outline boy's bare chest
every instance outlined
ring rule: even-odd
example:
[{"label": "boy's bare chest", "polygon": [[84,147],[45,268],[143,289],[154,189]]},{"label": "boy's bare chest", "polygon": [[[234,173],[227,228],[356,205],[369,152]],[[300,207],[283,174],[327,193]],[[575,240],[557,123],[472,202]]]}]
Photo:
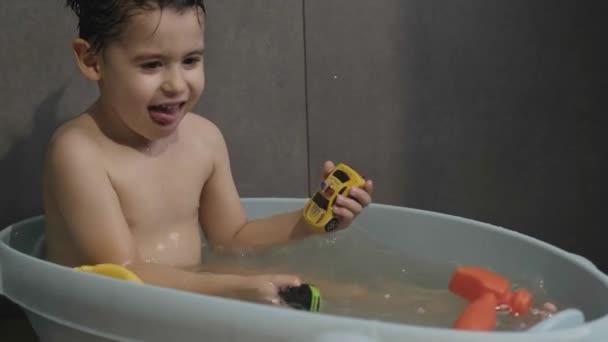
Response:
[{"label": "boy's bare chest", "polygon": [[130,227],[148,227],[145,229],[165,229],[197,219],[201,192],[205,182],[211,172],[212,167],[211,162],[199,157],[193,158],[187,154],[183,153],[152,157],[142,156],[136,156],[127,153],[114,155],[110,170],[110,178],[117,194],[125,217]]}]

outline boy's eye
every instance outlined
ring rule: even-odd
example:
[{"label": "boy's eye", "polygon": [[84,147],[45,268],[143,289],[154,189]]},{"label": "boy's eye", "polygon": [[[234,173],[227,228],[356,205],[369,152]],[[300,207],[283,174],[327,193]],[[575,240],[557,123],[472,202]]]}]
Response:
[{"label": "boy's eye", "polygon": [[184,64],[189,65],[193,65],[197,64],[200,60],[200,57],[189,57],[184,60]]},{"label": "boy's eye", "polygon": [[143,69],[150,70],[158,68],[162,66],[162,63],[158,61],[150,61],[152,62],[148,62],[141,64],[141,66]]}]

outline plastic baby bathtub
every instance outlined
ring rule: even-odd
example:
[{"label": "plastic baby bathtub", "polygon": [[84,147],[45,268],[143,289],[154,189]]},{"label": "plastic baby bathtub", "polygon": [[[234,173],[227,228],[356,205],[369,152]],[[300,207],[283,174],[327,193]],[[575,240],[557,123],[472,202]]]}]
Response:
[{"label": "plastic baby bathtub", "polygon": [[[344,317],[279,308],[131,283],[79,272],[38,259],[44,239],[42,217],[36,217],[12,225],[0,233],[0,291],[25,310],[36,332],[42,341],[249,341],[422,341],[447,342],[608,341],[608,277],[587,260],[526,236],[484,223],[436,213],[373,203],[357,220],[362,227],[370,227],[374,237],[389,245],[425,259],[439,262],[486,267],[502,274],[541,274],[554,299],[576,309],[573,314],[568,310],[544,322],[541,327],[522,332],[467,332]],[[303,207],[304,199],[259,198],[242,200],[251,219]]]}]

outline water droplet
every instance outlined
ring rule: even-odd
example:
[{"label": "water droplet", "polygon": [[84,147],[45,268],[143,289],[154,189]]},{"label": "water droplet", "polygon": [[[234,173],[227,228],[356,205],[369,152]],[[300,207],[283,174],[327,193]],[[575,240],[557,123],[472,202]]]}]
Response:
[{"label": "water droplet", "polygon": [[173,232],[169,234],[169,239],[175,242],[177,242],[180,238],[180,234],[176,232]]},{"label": "water droplet", "polygon": [[417,313],[419,314],[423,314],[427,312],[426,311],[423,307],[418,307],[417,309]]},{"label": "water droplet", "polygon": [[319,247],[321,248],[330,247],[336,244],[337,240],[337,238],[335,237],[330,238],[322,239],[319,243]]},{"label": "water droplet", "polygon": [[246,257],[252,254],[253,253],[253,249],[249,248],[243,248],[239,250],[237,254],[238,254],[239,257]]},{"label": "water droplet", "polygon": [[501,304],[496,307],[496,310],[500,313],[510,313],[511,309],[509,305],[505,304]]},{"label": "water droplet", "polygon": [[333,79],[336,80],[334,79],[338,79],[338,75],[333,75]]},{"label": "water droplet", "polygon": [[387,293],[387,294],[384,295],[385,300],[386,299],[390,299],[391,297],[391,295]]}]

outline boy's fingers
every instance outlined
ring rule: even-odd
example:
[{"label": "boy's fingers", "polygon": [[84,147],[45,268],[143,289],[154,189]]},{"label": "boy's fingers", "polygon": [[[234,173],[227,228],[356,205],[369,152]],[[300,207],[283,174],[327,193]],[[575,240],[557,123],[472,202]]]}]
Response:
[{"label": "boy's fingers", "polygon": [[265,281],[257,286],[258,296],[257,301],[262,303],[266,303],[279,304],[280,303],[277,286],[270,281]]},{"label": "boy's fingers", "polygon": [[353,188],[350,192],[349,196],[350,196],[354,199],[363,207],[367,207],[371,202],[371,195],[366,191],[362,189],[357,188]]},{"label": "boy's fingers", "polygon": [[370,195],[370,199],[374,189],[374,185],[372,180],[367,180],[364,186],[365,191]]},{"label": "boy's fingers", "polygon": [[339,195],[337,201],[337,206],[345,209],[349,211],[355,215],[361,212],[362,209],[364,205],[364,203],[360,203],[356,200],[351,198],[344,197],[343,195]]},{"label": "boy's fingers", "polygon": [[296,287],[301,285],[301,281],[299,277],[291,275],[273,275],[271,278],[271,283],[281,290],[281,288],[290,287]]},{"label": "boy's fingers", "polygon": [[351,211],[343,207],[339,206],[334,208],[334,212],[335,216],[339,219],[341,226],[348,226],[353,221],[354,217],[354,213]]},{"label": "boy's fingers", "polygon": [[324,179],[332,172],[335,167],[334,163],[331,161],[326,161],[323,163],[321,175],[322,179]]},{"label": "boy's fingers", "polygon": [[271,275],[266,277],[266,281],[263,281],[261,285],[258,289],[262,301],[276,305],[280,305],[284,303],[283,302],[279,295],[279,291],[284,288],[291,287],[296,287],[301,285],[301,281],[298,276],[286,275]]}]

